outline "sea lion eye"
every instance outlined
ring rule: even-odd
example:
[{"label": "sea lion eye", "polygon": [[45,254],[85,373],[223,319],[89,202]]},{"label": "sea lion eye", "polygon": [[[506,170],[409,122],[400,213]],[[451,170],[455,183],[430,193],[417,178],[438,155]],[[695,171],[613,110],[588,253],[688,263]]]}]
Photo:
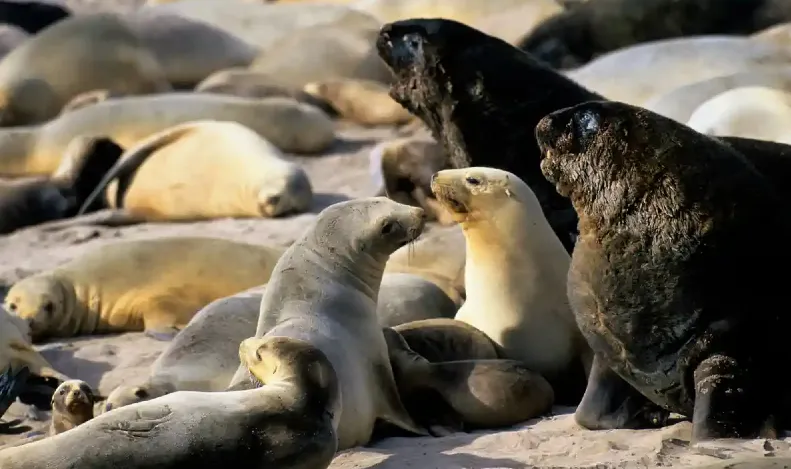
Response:
[{"label": "sea lion eye", "polygon": [[50,301],[48,301],[44,306],[43,308],[46,313],[51,314],[54,312],[54,304]]},{"label": "sea lion eye", "polygon": [[392,233],[395,229],[395,223],[388,221],[383,226],[381,230],[381,234],[386,235]]},{"label": "sea lion eye", "polygon": [[472,176],[467,176],[465,180],[466,180],[467,183],[473,186],[477,186],[480,185],[480,180]]},{"label": "sea lion eye", "polygon": [[9,303],[8,307],[10,311],[16,311],[17,309],[17,305],[14,303]]},{"label": "sea lion eye", "polygon": [[137,389],[134,393],[135,396],[140,399],[145,399],[148,397],[148,393],[143,389]]},{"label": "sea lion eye", "polygon": [[67,390],[64,388],[59,391],[59,395],[61,395],[61,396],[66,394]]}]

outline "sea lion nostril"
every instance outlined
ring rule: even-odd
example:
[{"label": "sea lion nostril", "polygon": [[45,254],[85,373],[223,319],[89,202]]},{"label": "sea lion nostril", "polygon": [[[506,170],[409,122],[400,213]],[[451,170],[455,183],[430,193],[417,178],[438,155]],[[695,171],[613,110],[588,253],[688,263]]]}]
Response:
[{"label": "sea lion nostril", "polygon": [[575,114],[573,119],[575,130],[580,139],[586,139],[590,138],[598,132],[600,128],[599,121],[600,123],[600,116],[595,111],[589,110],[585,110]]}]

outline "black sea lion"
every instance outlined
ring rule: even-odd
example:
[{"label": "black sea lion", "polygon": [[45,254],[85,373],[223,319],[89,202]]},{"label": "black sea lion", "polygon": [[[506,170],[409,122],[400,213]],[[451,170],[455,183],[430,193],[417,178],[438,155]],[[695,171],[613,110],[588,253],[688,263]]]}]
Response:
[{"label": "black sea lion", "polygon": [[577,322],[596,355],[585,395],[574,416],[579,424],[592,429],[644,426],[651,415],[657,424],[668,410],[693,419],[692,439],[774,437],[786,398],[785,387],[774,382],[778,370],[785,366],[785,336],[791,324],[791,317],[779,308],[786,296],[786,277],[773,270],[791,261],[791,254],[766,242],[766,233],[787,233],[791,228],[786,201],[745,157],[720,141],[644,109],[617,102],[589,102],[548,115],[537,125],[536,136],[544,154],[540,169],[559,191],[570,198],[580,219],[580,230],[569,273],[569,297]]},{"label": "black sea lion", "polygon": [[569,5],[566,10],[549,17],[519,41],[517,45],[553,67],[570,68],[582,65],[602,54],[639,43],[686,36],[722,34],[727,35],[740,35],[749,34],[791,19],[791,4],[786,0],[590,0]]},{"label": "black sea lion", "polygon": [[[29,368],[23,367],[17,370],[13,370],[13,367],[9,364],[0,376],[0,416],[1,418],[24,389],[30,374]],[[0,422],[0,431],[3,431],[12,424]]]},{"label": "black sea lion", "polygon": [[391,96],[426,123],[438,142],[442,143],[453,167],[481,166],[498,168],[513,173],[528,184],[538,199],[553,229],[569,252],[572,248],[576,231],[576,217],[569,201],[559,195],[540,173],[539,164],[540,154],[533,133],[524,129],[532,129],[543,116],[555,110],[593,99],[603,99],[502,40],[455,21],[438,19],[402,20],[385,25],[381,30],[377,45],[381,57],[392,68],[397,80],[391,89]]}]

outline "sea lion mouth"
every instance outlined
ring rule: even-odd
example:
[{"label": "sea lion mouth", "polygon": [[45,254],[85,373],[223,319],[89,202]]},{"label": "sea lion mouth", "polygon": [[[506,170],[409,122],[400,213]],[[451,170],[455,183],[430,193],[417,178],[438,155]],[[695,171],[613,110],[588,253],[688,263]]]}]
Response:
[{"label": "sea lion mouth", "polygon": [[464,215],[469,213],[469,209],[465,203],[461,199],[457,193],[458,192],[452,185],[438,181],[436,177],[433,177],[431,184],[431,190],[438,202],[451,212],[455,214]]}]

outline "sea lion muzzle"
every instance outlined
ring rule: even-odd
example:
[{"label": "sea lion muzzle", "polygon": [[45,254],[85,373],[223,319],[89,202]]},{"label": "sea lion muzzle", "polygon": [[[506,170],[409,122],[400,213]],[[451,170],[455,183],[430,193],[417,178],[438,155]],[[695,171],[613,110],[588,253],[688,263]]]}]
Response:
[{"label": "sea lion muzzle", "polygon": [[393,24],[384,25],[377,40],[377,48],[380,55],[390,67],[396,70],[408,68],[412,66],[423,59],[423,47],[424,41],[422,36],[416,32],[408,32],[404,31],[402,35]]}]

